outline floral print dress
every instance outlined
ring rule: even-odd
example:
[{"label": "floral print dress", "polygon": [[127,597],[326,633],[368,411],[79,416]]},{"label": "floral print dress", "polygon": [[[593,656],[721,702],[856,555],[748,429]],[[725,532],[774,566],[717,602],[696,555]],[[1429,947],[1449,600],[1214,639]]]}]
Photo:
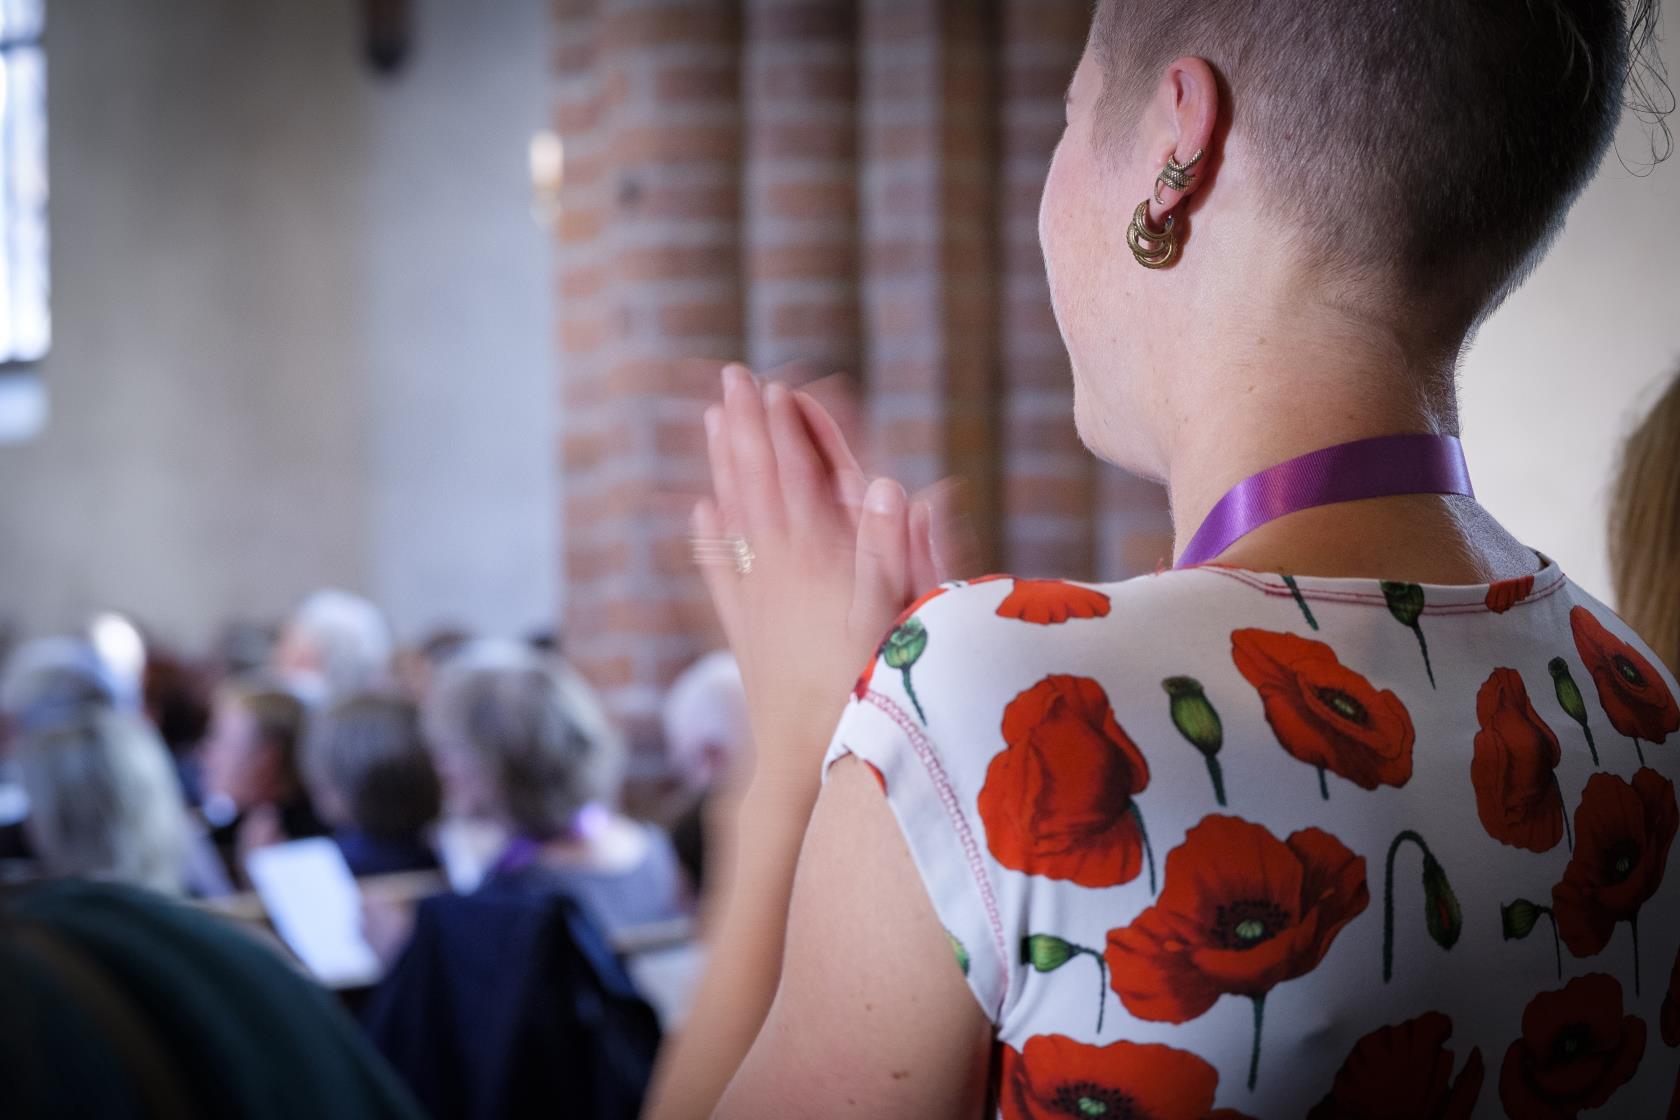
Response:
[{"label": "floral print dress", "polygon": [[943,925],[957,966],[996,1029],[996,1114],[1009,1120],[1071,1116],[1163,1120],[1264,1118],[1680,1116],[1680,881],[1664,878],[1679,825],[1680,714],[1674,682],[1621,621],[1549,564],[1536,576],[1479,587],[1284,577],[1211,565],[1102,586],[994,577],[938,588],[910,609],[859,682],[827,756],[858,755],[880,781]]}]

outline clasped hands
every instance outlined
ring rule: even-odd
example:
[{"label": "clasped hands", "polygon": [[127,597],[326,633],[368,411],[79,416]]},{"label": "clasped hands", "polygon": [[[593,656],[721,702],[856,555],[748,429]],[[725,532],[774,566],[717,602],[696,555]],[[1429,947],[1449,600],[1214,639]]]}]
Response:
[{"label": "clasped hands", "polygon": [[899,481],[866,476],[832,416],[814,397],[774,381],[762,384],[744,366],[730,365],[723,370],[723,400],[704,413],[713,496],[697,502],[691,524],[698,542],[735,541],[734,554],[698,554],[711,598],[742,672],[755,748],[752,782],[770,781],[815,801],[819,762],[852,685],[899,614],[920,594],[950,576],[957,535],[943,486],[910,498]]}]

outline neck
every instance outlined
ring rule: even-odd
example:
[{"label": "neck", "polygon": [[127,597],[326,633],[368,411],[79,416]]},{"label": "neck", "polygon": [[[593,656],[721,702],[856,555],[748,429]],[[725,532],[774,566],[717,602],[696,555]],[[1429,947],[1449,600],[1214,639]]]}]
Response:
[{"label": "neck", "polygon": [[1377,356],[1351,354],[1344,348],[1296,345],[1281,353],[1270,343],[1255,354],[1225,357],[1223,366],[1205,365],[1198,368],[1219,370],[1219,386],[1185,386],[1184,406],[1168,447],[1168,484],[1177,557],[1215,504],[1231,488],[1248,476],[1303,454],[1349,441],[1401,433],[1457,434],[1456,414],[1422,390],[1395,387],[1425,384],[1431,379],[1377,360]]}]

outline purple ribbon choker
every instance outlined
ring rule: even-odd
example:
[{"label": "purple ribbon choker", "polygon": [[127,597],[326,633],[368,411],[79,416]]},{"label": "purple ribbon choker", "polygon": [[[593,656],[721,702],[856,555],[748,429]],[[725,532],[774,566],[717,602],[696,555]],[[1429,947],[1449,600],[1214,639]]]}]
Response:
[{"label": "purple ribbon choker", "polygon": [[1328,504],[1405,494],[1445,494],[1474,496],[1460,441],[1452,436],[1426,434],[1400,434],[1356,440],[1317,450],[1269,467],[1239,482],[1215,504],[1174,566],[1184,568],[1211,561],[1248,533],[1287,514]]}]

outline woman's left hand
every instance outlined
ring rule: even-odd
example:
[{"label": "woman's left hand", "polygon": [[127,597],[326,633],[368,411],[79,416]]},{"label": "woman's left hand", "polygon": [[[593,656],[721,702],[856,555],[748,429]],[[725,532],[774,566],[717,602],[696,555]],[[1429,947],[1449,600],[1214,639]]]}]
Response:
[{"label": "woman's left hand", "polygon": [[732,365],[724,370],[724,402],[707,410],[706,425],[714,498],[700,502],[694,513],[694,536],[703,540],[745,539],[751,554],[750,571],[741,574],[726,562],[704,565],[708,588],[743,673],[755,746],[754,783],[766,780],[814,801],[819,782],[818,762],[851,687],[891,624],[923,584],[935,581],[928,508],[910,503],[898,482],[882,478],[866,484],[837,427],[816,402],[773,382],[761,389],[746,368]]}]

